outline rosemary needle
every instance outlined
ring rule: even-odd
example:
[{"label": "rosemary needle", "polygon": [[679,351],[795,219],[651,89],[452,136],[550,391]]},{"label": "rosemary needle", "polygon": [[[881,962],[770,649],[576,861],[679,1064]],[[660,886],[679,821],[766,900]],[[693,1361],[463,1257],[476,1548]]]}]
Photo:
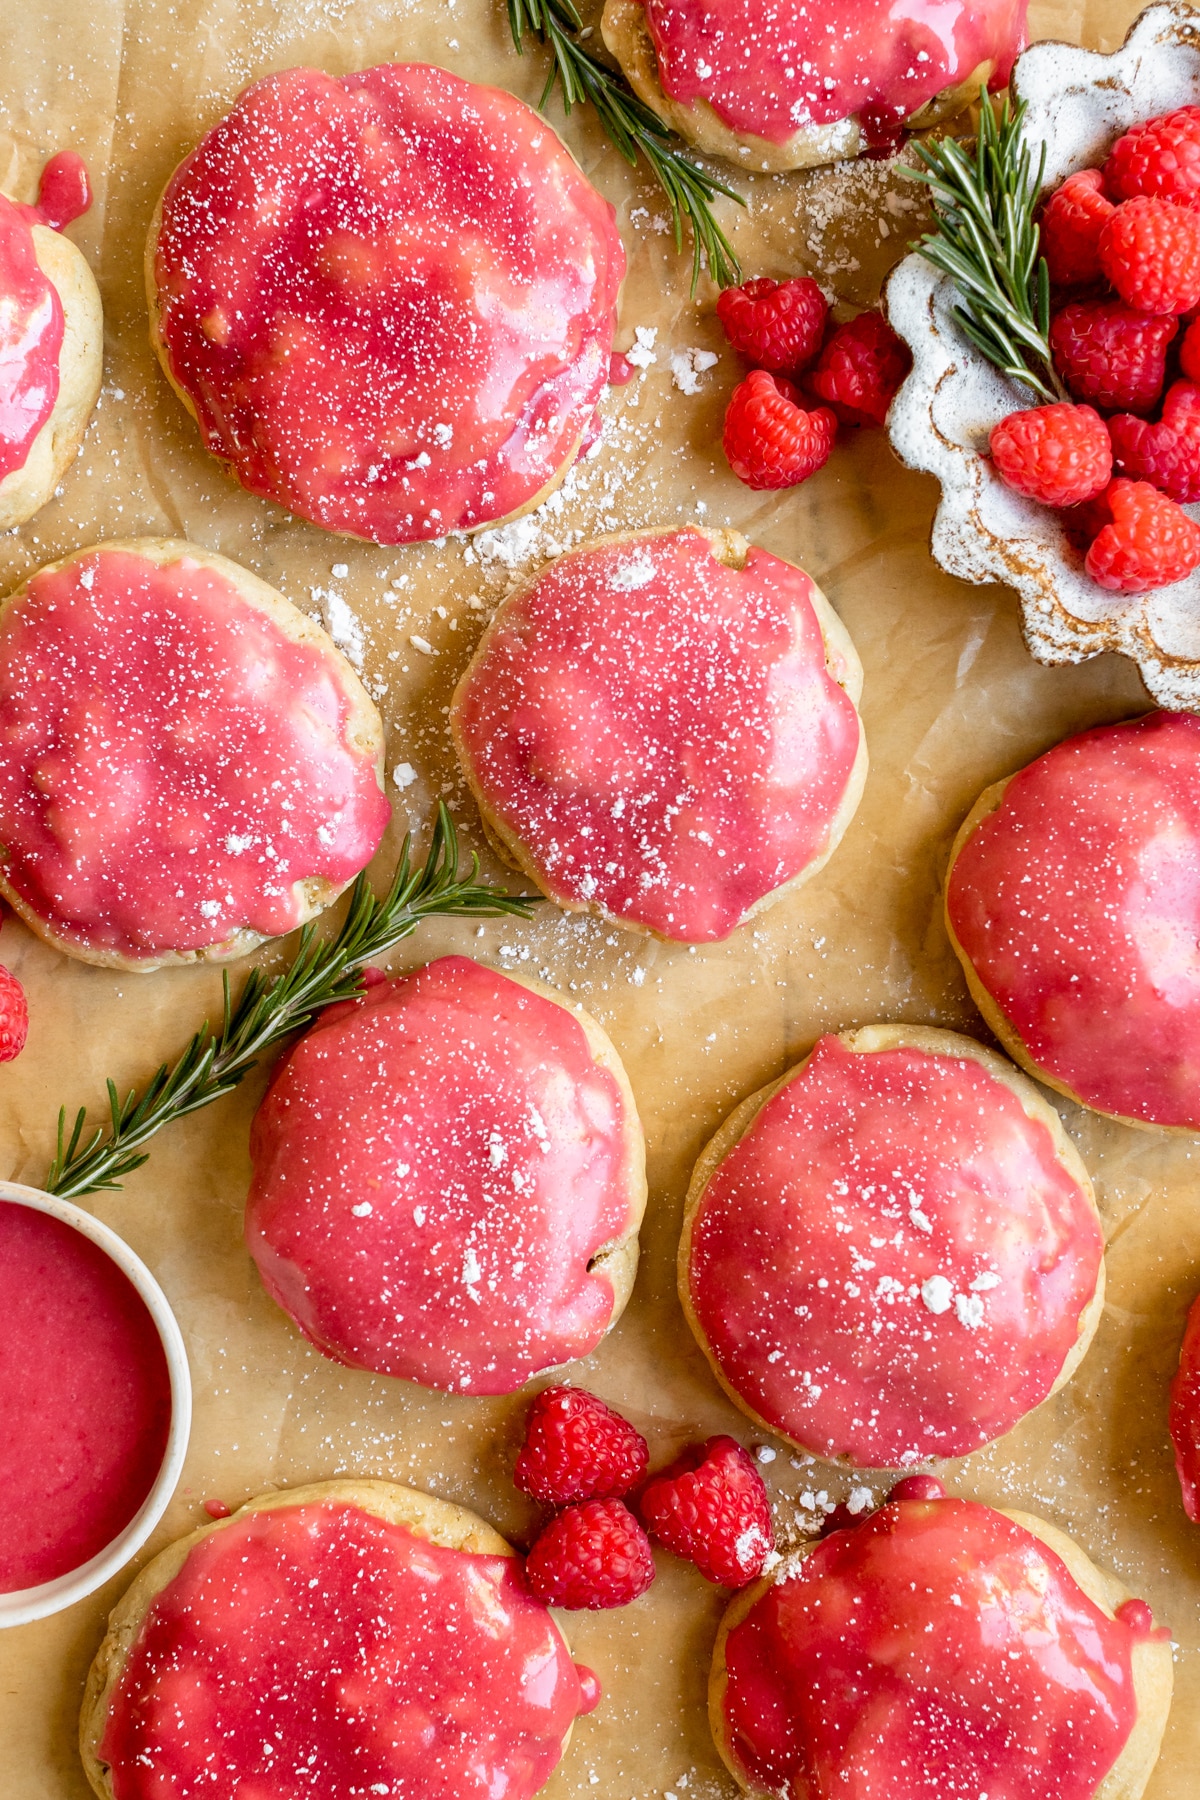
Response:
[{"label": "rosemary needle", "polygon": [[680,142],[656,113],[632,92],[625,80],[587,50],[579,38],[582,22],[573,0],[507,0],[510,29],[517,52],[523,54],[525,33],[532,33],[552,52],[552,66],[539,104],[543,108],[557,86],[561,88],[564,110],[569,114],[575,104],[591,102],[609,139],[628,163],[635,166],[640,151],[665,193],[671,209],[677,250],[683,249],[685,219],[691,227],[693,240],[692,292],[696,289],[705,260],[715,282],[725,288],[740,280],[740,265],[727,237],[714,216],[711,203],[718,193],[744,205],[743,197],[676,147]]},{"label": "rosemary needle", "polygon": [[912,146],[925,166],[909,173],[929,186],[937,228],[911,247],[954,281],[960,299],[953,316],[967,337],[997,369],[1049,402],[1068,398],[1053,368],[1048,339],[1050,304],[1048,267],[1040,252],[1040,232],[1035,216],[1045,172],[1045,145],[1035,169],[1029,146],[1021,139],[1025,102],[1012,111],[1006,99],[998,119],[991,105],[982,106],[974,156],[953,138]]},{"label": "rosemary needle", "polygon": [[376,898],[361,873],[354,884],[346,917],[335,938],[318,943],[311,924],[303,929],[292,965],[273,978],[263,969],[252,970],[235,1004],[225,972],[223,1020],[217,1031],[204,1022],[174,1063],[161,1065],[145,1087],[120,1098],[115,1083],[107,1082],[110,1119],[87,1135],[87,1108],[80,1108],[68,1138],[65,1107],[59,1114],[56,1155],[44,1182],[45,1191],[67,1198],[118,1187],[122,1178],[149,1160],[142,1148],[164,1125],[206,1106],[237,1086],[265,1052],[306,1026],[328,1005],[357,997],[363,990],[362,967],[410,935],[424,919],[436,916],[482,917],[504,915],[526,916],[539,897],[506,894],[479,883],[477,857],[464,875],[454,825],[444,804],[439,807],[427,858],[421,867],[411,867],[411,838],[406,837],[393,883],[383,898]]}]

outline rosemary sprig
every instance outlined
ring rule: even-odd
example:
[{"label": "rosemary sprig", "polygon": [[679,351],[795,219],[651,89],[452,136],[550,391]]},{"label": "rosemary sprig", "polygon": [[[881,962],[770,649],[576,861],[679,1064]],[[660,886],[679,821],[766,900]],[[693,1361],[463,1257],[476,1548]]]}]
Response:
[{"label": "rosemary sprig", "polygon": [[1035,167],[1021,133],[1025,102],[1012,111],[1006,99],[998,119],[991,105],[982,106],[974,157],[952,138],[912,146],[925,166],[910,173],[928,185],[938,229],[911,246],[954,281],[961,301],[953,316],[965,334],[994,366],[1048,402],[1068,398],[1053,369],[1048,340],[1050,295],[1047,263],[1039,253],[1040,231],[1034,216],[1044,176],[1046,148]]},{"label": "rosemary sprig", "polygon": [[676,248],[682,252],[685,220],[690,224],[693,238],[693,294],[705,260],[713,279],[723,288],[740,280],[740,264],[710,205],[718,193],[744,205],[741,195],[684,154],[674,133],[630,88],[625,80],[586,49],[578,36],[583,22],[572,0],[507,0],[510,29],[517,52],[523,54],[525,33],[530,32],[552,51],[552,67],[539,103],[542,108],[559,85],[566,113],[582,102],[591,102],[609,139],[628,163],[635,166],[640,151],[667,197],[673,216]]},{"label": "rosemary sprig", "polygon": [[411,867],[411,839],[406,836],[393,884],[383,898],[376,898],[361,873],[355,882],[344,924],[332,940],[318,942],[311,924],[302,930],[296,955],[289,968],[272,978],[264,969],[252,970],[235,1005],[225,972],[223,1020],[218,1032],[203,1023],[174,1064],[162,1064],[142,1091],[132,1090],[122,1100],[113,1081],[107,1083],[111,1119],[86,1137],[87,1109],[80,1108],[68,1138],[65,1107],[59,1113],[56,1155],[44,1182],[45,1191],[68,1198],[120,1186],[120,1179],[149,1160],[141,1147],[166,1124],[208,1105],[237,1086],[265,1052],[309,1024],[323,1008],[362,993],[362,967],[410,935],[424,919],[437,915],[476,917],[527,914],[538,897],[504,894],[478,882],[478,857],[472,856],[469,872],[463,873],[455,829],[444,803],[438,810],[427,859],[419,868]]}]

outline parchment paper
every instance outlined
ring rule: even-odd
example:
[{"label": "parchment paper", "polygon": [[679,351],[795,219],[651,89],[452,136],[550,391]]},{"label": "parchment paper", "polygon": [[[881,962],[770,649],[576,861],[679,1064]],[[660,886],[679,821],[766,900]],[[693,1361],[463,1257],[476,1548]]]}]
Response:
[{"label": "parchment paper", "polygon": [[[543,909],[531,925],[431,925],[392,959],[401,970],[452,948],[543,975],[591,1007],[626,1058],[649,1139],[651,1191],[637,1292],[618,1330],[572,1376],[616,1402],[649,1435],[657,1464],[690,1439],[723,1429],[753,1443],[751,1426],[723,1400],[687,1332],[674,1295],[674,1256],[682,1197],[693,1158],[735,1102],[797,1060],[820,1032],[895,1018],[983,1033],[943,933],[937,889],[953,832],[981,789],[1072,731],[1146,709],[1136,671],[1114,658],[1058,671],[1035,667],[1021,645],[1011,593],[956,585],[927,555],[934,484],[899,467],[880,433],[841,444],[823,473],[792,495],[758,497],[736,483],[718,448],[723,403],[739,371],[713,319],[711,289],[689,303],[687,260],[675,257],[657,188],[629,171],[584,114],[554,121],[619,213],[631,259],[619,345],[653,329],[655,361],[634,385],[608,396],[606,436],[557,509],[499,539],[388,551],[332,538],[233,488],[208,458],[148,351],[141,283],[142,240],[156,196],[175,164],[252,78],[303,61],[340,73],[386,59],[425,58],[537,100],[546,67],[540,50],[512,54],[501,0],[27,0],[0,21],[0,182],[30,197],[40,163],[60,147],[82,151],[94,175],[96,207],[73,231],[100,277],[107,317],[106,387],[83,452],[56,498],[29,527],[0,539],[4,589],[50,558],[103,537],[176,534],[237,558],[326,622],[363,670],[387,721],[397,830],[378,861],[389,868],[400,833],[446,795],[477,842],[446,737],[444,711],[455,679],[511,574],[594,532],[703,516],[808,567],[843,615],[862,656],[872,772],[859,816],[824,874],[728,944],[688,952]],[[252,1078],[239,1093],[160,1137],[148,1167],[93,1206],[152,1266],[178,1313],[191,1354],[197,1413],[185,1478],[146,1555],[203,1520],[202,1501],[351,1472],[397,1479],[471,1506],[519,1540],[536,1517],[507,1477],[525,1401],[447,1398],[340,1368],[308,1349],[262,1291],[240,1240],[248,1123],[264,1082]],[[1151,1800],[1195,1800],[1200,1762],[1200,1533],[1183,1516],[1166,1440],[1166,1388],[1200,1267],[1196,1143],[1106,1123],[1062,1106],[1097,1184],[1110,1242],[1108,1307],[1095,1344],[1075,1381],[1002,1443],[947,1472],[952,1491],[1037,1511],[1065,1528],[1170,1622],[1179,1645],[1174,1711]],[[652,1592],[624,1612],[575,1616],[570,1637],[607,1689],[547,1791],[552,1800],[730,1796],[703,1712],[706,1666],[724,1595],[665,1553]],[[25,1055],[0,1073],[0,1174],[40,1182],[59,1105],[101,1100],[106,1075],[131,1084],[177,1048],[217,1001],[218,980],[203,970],[125,977],[68,962],[7,921],[0,951],[28,988],[33,1023]],[[749,275],[816,271],[848,302],[867,302],[917,221],[910,188],[879,164],[831,174],[745,181],[749,213],[725,209]],[[73,1748],[82,1675],[132,1571],[62,1617],[0,1635],[0,1790],[7,1800],[80,1800],[87,1791]],[[783,1449],[765,1469],[782,1535],[798,1535],[848,1483]],[[1113,48],[1137,10],[1134,0],[1048,0],[1031,8],[1033,32]],[[692,393],[691,349],[720,353]]]}]

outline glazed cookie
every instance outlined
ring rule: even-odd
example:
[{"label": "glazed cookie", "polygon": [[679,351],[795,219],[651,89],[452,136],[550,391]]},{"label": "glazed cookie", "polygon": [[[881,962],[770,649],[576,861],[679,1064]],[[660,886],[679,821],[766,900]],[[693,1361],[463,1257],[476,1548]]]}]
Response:
[{"label": "glazed cookie", "polygon": [[137,971],[173,963],[238,957],[266,938],[289,932],[329,905],[375,854],[391,813],[382,790],[383,726],[357,676],[323,631],[267,584],[227,559],[182,542],[147,539],[92,547],[37,572],[0,610],[0,892],[45,940],[83,961]]},{"label": "glazed cookie", "polygon": [[272,75],[252,86],[172,175],[151,225],[146,261],[152,340],[173,387],[198,422],[205,444],[243,486],[332,531],[387,544],[435,539],[513,518],[543,500],[575,461],[608,376],[624,257],[612,207],[594,190],[546,121],[510,94],[423,64],[391,64],[337,78],[306,67]]},{"label": "glazed cookie", "polygon": [[375,1480],[343,1480],[258,1496],[232,1516],[170,1545],[145,1568],[110,1616],[108,1631],[89,1673],[79,1732],[84,1767],[99,1800],[160,1800],[165,1792],[225,1799],[298,1800],[299,1795],[421,1795],[423,1800],[531,1800],[560,1760],[576,1717],[597,1705],[600,1686],[591,1672],[574,1664],[553,1616],[524,1590],[515,1551],[475,1514],[411,1489]]},{"label": "glazed cookie", "polygon": [[804,571],[750,545],[737,533],[688,528],[604,539],[561,557],[501,605],[456,690],[449,715],[459,758],[497,848],[559,904],[684,943],[719,940],[822,867],[840,840],[860,800],[868,764],[857,704],[862,686],[861,664],[837,615]]},{"label": "glazed cookie", "polygon": [[982,795],[955,839],[945,893],[949,933],[977,1005],[1003,1045],[1022,1066],[1069,1099],[1132,1124],[1200,1130],[1200,720],[1188,714],[1156,713],[1070,738]]},{"label": "glazed cookie", "polygon": [[267,1290],[318,1348],[339,1361],[449,1391],[482,1394],[512,1393],[536,1374],[591,1352],[626,1306],[637,1267],[637,1234],[646,1198],[643,1141],[628,1081],[613,1046],[592,1019],[543,987],[452,955],[401,979],[378,983],[361,1002],[327,1010],[279,1067],[252,1126],[253,1174],[246,1215],[246,1240]]},{"label": "glazed cookie", "polygon": [[777,172],[825,164],[898,143],[902,128],[922,129],[956,113],[988,88],[1002,87],[1024,42],[1027,0],[942,0],[934,7],[917,0],[796,0],[605,0],[602,35],[638,95],[672,128],[707,153],[726,156],[749,167]]},{"label": "glazed cookie", "polygon": [[958,1034],[909,1026],[879,1026],[821,1039],[803,1063],[737,1108],[702,1154],[689,1189],[679,1256],[680,1295],[691,1327],[726,1392],[757,1422],[815,1456],[871,1467],[901,1468],[968,1453],[1006,1433],[1069,1378],[1087,1349],[1102,1310],[1104,1240],[1088,1175],[1052,1108],[1011,1064]]},{"label": "glazed cookie", "polygon": [[18,204],[0,192],[0,533],[26,522],[48,502],[78,450],[100,391],[102,377],[103,323],[100,293],[84,256],[62,233],[64,227],[89,209],[91,199],[84,165],[73,153],[61,153],[43,168],[37,206]]},{"label": "glazed cookie", "polygon": [[976,1800],[1139,1800],[1157,1759],[1171,1700],[1173,1673],[1168,1632],[1155,1628],[1150,1608],[1092,1562],[1068,1536],[1038,1518],[948,1497],[929,1477],[901,1482],[886,1505],[852,1528],[835,1531],[809,1550],[783,1559],[772,1574],[733,1600],[719,1631],[710,1686],[710,1719],[719,1751],[741,1786],[755,1796],[886,1795],[892,1800]]}]

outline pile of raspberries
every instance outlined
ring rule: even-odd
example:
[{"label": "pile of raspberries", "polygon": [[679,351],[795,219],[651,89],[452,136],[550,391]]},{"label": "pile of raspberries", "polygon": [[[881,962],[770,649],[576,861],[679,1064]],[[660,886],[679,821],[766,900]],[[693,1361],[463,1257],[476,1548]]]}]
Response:
[{"label": "pile of raspberries", "polygon": [[1049,338],[1055,370],[1074,403],[1049,404],[1009,415],[991,433],[990,450],[995,469],[1008,487],[1063,512],[1069,536],[1085,553],[1087,574],[1112,592],[1140,592],[1177,582],[1200,566],[1200,528],[1181,508],[1200,499],[1200,107],[1188,107],[1140,125],[1118,140],[1103,167],[1075,172],[1048,198],[1041,219],[1041,247],[1049,269],[1054,303]]},{"label": "pile of raspberries", "polygon": [[868,311],[841,325],[831,326],[828,303],[816,281],[806,277],[780,283],[764,277],[721,292],[717,313],[731,346],[753,366],[733,393],[725,417],[723,441],[729,464],[742,482],[754,489],[784,489],[802,483],[828,461],[840,425],[882,427],[892,398],[911,367],[911,353],[880,313]]},{"label": "pile of raspberries", "polygon": [[632,1425],[596,1396],[580,1388],[557,1386],[544,1389],[533,1402],[513,1478],[518,1488],[545,1505],[558,1509],[536,1536],[525,1561],[525,1583],[530,1592],[546,1604],[571,1609],[602,1609],[626,1605],[646,1591],[656,1574],[648,1532],[669,1549],[693,1562],[712,1582],[738,1589],[759,1577],[774,1546],[768,1494],[751,1457],[730,1437],[718,1436],[691,1447],[670,1466],[647,1480],[648,1445]]}]

